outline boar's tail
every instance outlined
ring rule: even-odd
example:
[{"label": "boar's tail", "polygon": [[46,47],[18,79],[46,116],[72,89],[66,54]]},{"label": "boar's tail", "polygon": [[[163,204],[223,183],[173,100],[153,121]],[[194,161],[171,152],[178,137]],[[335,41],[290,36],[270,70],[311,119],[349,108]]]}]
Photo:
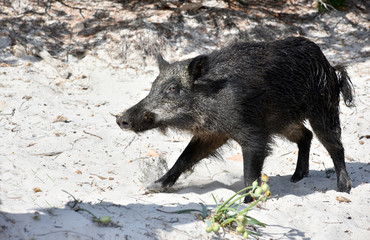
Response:
[{"label": "boar's tail", "polygon": [[353,85],[348,74],[346,70],[343,66],[339,65],[337,66],[333,67],[336,71],[338,81],[339,85],[340,91],[342,94],[344,101],[345,105],[348,107],[355,107],[353,94],[354,90]]}]

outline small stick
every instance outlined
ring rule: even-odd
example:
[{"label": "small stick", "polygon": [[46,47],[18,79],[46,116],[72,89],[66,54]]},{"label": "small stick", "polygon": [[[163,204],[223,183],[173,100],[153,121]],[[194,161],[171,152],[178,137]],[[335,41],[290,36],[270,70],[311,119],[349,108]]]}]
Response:
[{"label": "small stick", "polygon": [[45,153],[33,154],[31,155],[40,156],[54,156],[59,155],[64,152],[62,151],[58,152],[51,152]]},{"label": "small stick", "polygon": [[86,134],[88,134],[95,137],[99,138],[99,139],[103,140],[103,138],[99,136],[88,132],[84,130],[82,131]]}]

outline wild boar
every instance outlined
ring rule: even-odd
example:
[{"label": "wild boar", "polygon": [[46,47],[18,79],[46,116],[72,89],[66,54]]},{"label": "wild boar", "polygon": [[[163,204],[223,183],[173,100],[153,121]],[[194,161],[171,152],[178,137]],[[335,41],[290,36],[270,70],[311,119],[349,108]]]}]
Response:
[{"label": "wild boar", "polygon": [[131,130],[137,133],[156,128],[164,132],[168,128],[174,128],[190,132],[193,136],[190,142],[171,169],[151,187],[164,190],[173,185],[183,172],[190,169],[202,159],[213,154],[231,138],[241,145],[243,155],[244,181],[247,186],[260,177],[265,158],[269,154],[273,136],[280,135],[297,144],[299,149],[296,169],[291,178],[291,182],[297,182],[309,174],[309,156],[312,132],[305,127],[304,122],[308,120],[314,132],[329,153],[334,163],[337,179],[337,190],[343,192],[350,192],[352,184],[345,167],[344,150],[341,140],[341,130],[339,114],[340,92],[347,106],[354,106],[353,87],[350,79],[344,67],[332,67],[318,46],[306,38],[292,37],[287,39],[271,42],[248,42],[236,43],[206,55],[201,55],[191,59],[170,63],[164,60],[162,56],[158,55],[159,75],[155,80],[148,95],[137,104],[117,116],[117,123],[123,129]]}]

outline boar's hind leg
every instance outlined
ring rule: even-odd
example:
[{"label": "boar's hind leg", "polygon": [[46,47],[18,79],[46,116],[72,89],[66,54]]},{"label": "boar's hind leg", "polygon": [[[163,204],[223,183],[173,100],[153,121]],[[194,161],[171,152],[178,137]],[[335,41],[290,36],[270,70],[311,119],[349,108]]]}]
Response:
[{"label": "boar's hind leg", "polygon": [[298,152],[298,157],[296,169],[294,173],[291,178],[291,182],[297,182],[303,178],[308,176],[309,170],[309,156],[311,141],[313,136],[312,132],[305,127],[302,123],[296,123],[298,124],[293,124],[289,126],[282,134],[289,140],[296,143],[298,146],[299,151]]},{"label": "boar's hind leg", "polygon": [[[325,119],[321,118],[316,118],[314,117],[310,119],[310,123],[315,133],[320,141],[328,151],[333,161],[337,177],[337,185],[338,191],[343,192],[349,193],[352,186],[352,182],[346,170],[345,162],[344,157],[344,149],[341,140],[341,131],[339,117],[339,112],[332,112],[332,114],[327,114]],[[323,113],[320,114],[323,115]]]},{"label": "boar's hind leg", "polygon": [[216,149],[223,145],[227,141],[227,137],[216,135],[208,135],[206,136],[194,136],[188,145],[178,159],[174,165],[164,176],[147,188],[150,190],[165,190],[173,185],[184,171],[189,170],[197,163],[202,159],[208,156],[216,151]]}]

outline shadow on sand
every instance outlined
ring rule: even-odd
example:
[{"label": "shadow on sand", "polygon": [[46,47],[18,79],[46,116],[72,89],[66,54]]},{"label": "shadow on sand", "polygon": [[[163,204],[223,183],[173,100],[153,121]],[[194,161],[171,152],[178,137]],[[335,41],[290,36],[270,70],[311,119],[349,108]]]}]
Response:
[{"label": "shadow on sand", "polygon": [[[177,204],[166,206],[149,202],[144,202],[138,199],[135,203],[124,205],[115,204],[110,202],[103,202],[93,204],[73,201],[67,203],[64,208],[37,209],[35,213],[29,213],[21,214],[0,212],[0,239],[36,239],[40,240],[47,239],[160,239],[169,235],[184,239],[206,236],[205,231],[199,236],[199,231],[185,226],[194,223],[193,226],[202,230],[206,225],[193,214],[171,214],[171,212],[187,209],[203,209],[199,203]],[[336,189],[336,178],[334,172],[328,179],[325,171],[310,171],[310,176],[296,183],[290,183],[290,175],[280,176],[271,176],[269,180],[270,188],[273,193],[273,198],[280,198],[286,195],[306,196],[317,191],[324,192]],[[243,187],[242,181],[238,181],[229,186],[219,182],[215,181],[202,186],[189,186],[176,190],[175,193],[180,194],[194,193],[203,194],[221,188],[237,191]],[[363,163],[346,163],[350,175],[357,176],[353,179],[353,188],[370,181],[370,165]],[[306,239],[305,234],[300,230],[291,228],[287,229],[283,226],[271,225],[285,232],[284,238],[293,239]],[[105,216],[111,216],[112,222],[106,226],[93,222],[93,217],[88,211],[98,217]],[[274,234],[265,229],[260,229],[265,236],[274,238]],[[72,209],[73,204],[84,210],[76,211],[76,207]],[[224,239],[224,236],[217,236],[213,234],[214,239],[220,238]],[[44,232],[42,226],[50,226]],[[211,209],[216,206],[210,204],[207,208]],[[181,230],[185,227],[187,231]]]}]

